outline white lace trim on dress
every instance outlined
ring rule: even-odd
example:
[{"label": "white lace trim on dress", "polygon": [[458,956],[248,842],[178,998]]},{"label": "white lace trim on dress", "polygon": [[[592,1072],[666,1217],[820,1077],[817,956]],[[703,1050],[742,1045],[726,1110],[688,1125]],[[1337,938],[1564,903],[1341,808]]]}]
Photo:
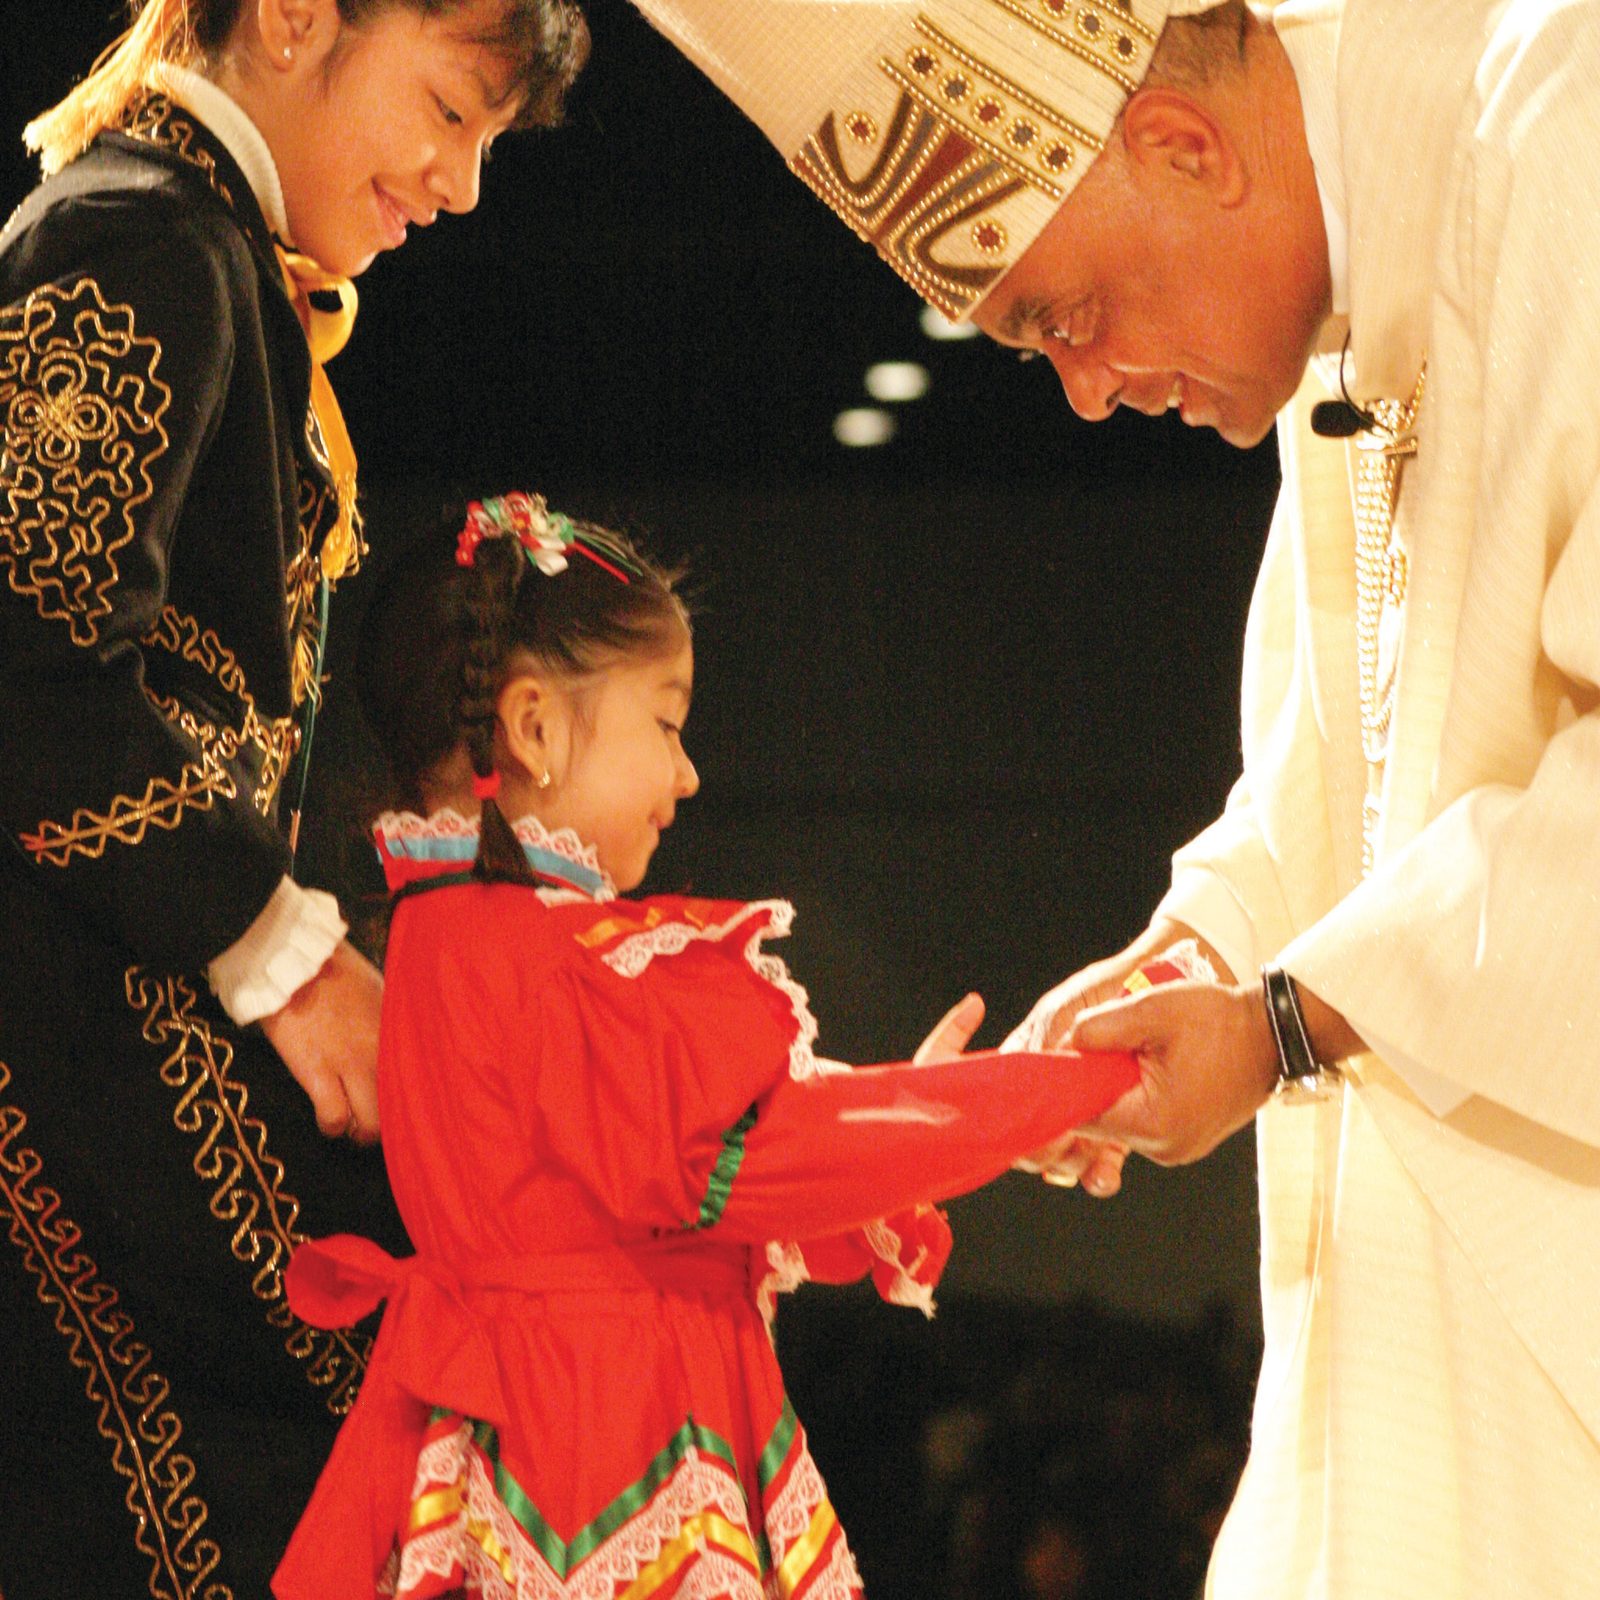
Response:
[{"label": "white lace trim on dress", "polygon": [[801,1081],[840,1068],[836,1063],[819,1061],[812,1050],[819,1028],[811,1012],[806,989],[791,977],[783,960],[761,949],[764,940],[788,935],[795,911],[789,901],[767,900],[748,903],[723,923],[702,928],[683,922],[667,922],[627,937],[601,959],[616,972],[627,978],[638,977],[657,956],[678,955],[698,941],[724,942],[743,922],[767,912],[769,921],[753,930],[744,950],[745,960],[757,974],[787,997],[796,1021],[797,1032],[789,1053],[790,1078]]}]

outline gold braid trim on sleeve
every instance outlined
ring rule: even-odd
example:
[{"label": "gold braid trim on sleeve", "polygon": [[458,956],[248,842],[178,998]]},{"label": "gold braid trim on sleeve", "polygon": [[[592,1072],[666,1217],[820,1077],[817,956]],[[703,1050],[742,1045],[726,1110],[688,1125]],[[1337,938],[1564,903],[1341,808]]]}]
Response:
[{"label": "gold braid trim on sleeve", "polygon": [[[232,737],[230,742],[210,724],[194,718],[200,732],[195,735],[203,750],[216,750],[223,759],[231,759],[247,742],[259,751],[263,760],[254,795],[255,810],[266,816],[299,740],[293,717],[262,718],[237,658],[222,644],[217,634],[169,604],[163,607],[155,623],[140,642],[148,648],[158,648],[204,670],[241,708],[242,720],[237,730],[226,730]],[[172,720],[179,720],[175,703],[152,696]]]},{"label": "gold braid trim on sleeve", "polygon": [[[41,820],[35,832],[19,835],[27,854],[43,864],[65,868],[76,855],[99,860],[110,842],[133,846],[141,845],[150,826],[175,831],[187,810],[210,811],[217,796],[236,798],[237,784],[229,773],[203,745],[201,762],[185,764],[177,779],[152,778],[140,797],[117,796],[103,815],[78,807],[67,825]],[[146,695],[199,741],[199,721],[147,688]],[[218,738],[232,737],[230,729]]]},{"label": "gold braid trim on sleeve", "polygon": [[107,304],[93,278],[83,278],[67,289],[47,284],[0,312],[0,564],[14,593],[34,600],[42,619],[65,621],[75,644],[91,647],[112,607],[107,594],[119,579],[117,553],[135,537],[135,513],[153,497],[150,468],[170,447],[164,421],[173,393],[156,375],[163,351],[158,340],[137,336],[132,306]]},{"label": "gold braid trim on sleeve", "polygon": [[291,718],[261,719],[237,661],[212,632],[167,605],[141,643],[170,651],[208,671],[243,708],[240,727],[220,726],[184,706],[178,699],[146,685],[143,692],[151,704],[195,745],[200,760],[185,764],[176,780],[152,777],[141,797],[117,796],[103,815],[88,808],[76,808],[68,825],[43,819],[34,832],[21,834],[22,844],[36,862],[66,868],[75,856],[98,860],[112,841],[131,847],[142,843],[149,827],[176,830],[188,810],[209,811],[217,798],[236,799],[240,788],[230,767],[247,743],[260,750],[263,762],[252,799],[257,811],[266,816],[299,737]]},{"label": "gold braid trim on sleeve", "polygon": [[40,1182],[44,1166],[38,1153],[23,1142],[29,1118],[9,1097],[12,1072],[0,1061],[0,1213],[34,1283],[39,1301],[53,1311],[56,1329],[67,1341],[70,1363],[84,1375],[86,1398],[97,1407],[97,1430],[111,1447],[111,1465],[127,1482],[124,1501],[134,1521],[136,1548],[150,1561],[149,1594],[157,1600],[233,1600],[233,1591],[222,1583],[206,1581],[221,1559],[217,1543],[201,1533],[211,1513],[195,1489],[196,1463],[176,1448],[183,1436],[182,1422],[171,1406],[169,1381],[151,1366],[151,1349],[136,1338],[132,1318],[121,1308],[117,1291],[103,1280],[94,1261],[84,1252],[81,1228],[62,1211],[60,1194]]},{"label": "gold braid trim on sleeve", "polygon": [[337,1417],[349,1411],[363,1375],[370,1342],[360,1334],[313,1329],[289,1310],[282,1275],[295,1246],[307,1237],[298,1227],[299,1201],[285,1189],[283,1163],[269,1151],[266,1125],[249,1111],[249,1090],[232,1076],[233,1046],[193,1013],[197,993],[181,976],[158,976],[134,965],[125,972],[126,1001],[140,1015],[144,1040],[161,1051],[160,1080],[178,1095],[172,1119],[178,1131],[196,1141],[192,1165],[196,1178],[210,1187],[209,1211],[216,1220],[231,1226],[230,1248],[235,1259],[251,1270],[250,1292],[262,1305],[269,1325],[286,1331],[284,1349],[305,1366],[307,1382],[326,1391],[327,1410]]}]

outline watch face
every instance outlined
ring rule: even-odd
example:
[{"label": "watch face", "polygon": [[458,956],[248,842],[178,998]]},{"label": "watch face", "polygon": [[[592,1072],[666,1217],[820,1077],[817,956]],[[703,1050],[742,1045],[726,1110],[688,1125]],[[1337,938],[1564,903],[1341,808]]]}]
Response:
[{"label": "watch face", "polygon": [[1344,1083],[1343,1075],[1338,1068],[1317,1066],[1310,1074],[1280,1077],[1271,1097],[1271,1104],[1296,1105],[1328,1100],[1342,1091]]}]

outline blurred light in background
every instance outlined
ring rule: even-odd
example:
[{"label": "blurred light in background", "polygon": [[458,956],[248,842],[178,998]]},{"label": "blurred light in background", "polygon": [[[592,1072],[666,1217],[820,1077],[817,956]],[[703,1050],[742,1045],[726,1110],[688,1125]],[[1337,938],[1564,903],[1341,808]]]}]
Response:
[{"label": "blurred light in background", "polygon": [[833,424],[834,436],[840,444],[853,448],[867,448],[882,445],[894,436],[895,420],[889,413],[877,408],[853,408],[839,413]]},{"label": "blurred light in background", "polygon": [[867,369],[864,381],[865,390],[872,399],[885,403],[916,401],[928,391],[930,379],[927,369],[918,363],[906,361],[876,363]]},{"label": "blurred light in background", "polygon": [[952,322],[932,306],[924,306],[920,315],[920,324],[923,332],[928,338],[939,341],[965,340],[976,337],[979,331],[971,322],[959,323]]}]

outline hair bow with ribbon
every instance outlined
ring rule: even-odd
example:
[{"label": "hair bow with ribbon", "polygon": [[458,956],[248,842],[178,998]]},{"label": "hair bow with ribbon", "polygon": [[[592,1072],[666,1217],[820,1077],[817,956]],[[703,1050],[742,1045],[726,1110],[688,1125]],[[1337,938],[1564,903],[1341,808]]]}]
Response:
[{"label": "hair bow with ribbon", "polygon": [[530,562],[545,576],[556,576],[567,569],[570,554],[575,551],[591,560],[622,582],[629,583],[628,575],[594,549],[594,543],[562,513],[550,511],[542,495],[516,491],[504,496],[468,503],[466,522],[457,537],[456,562],[463,566],[473,566],[478,546],[487,537],[513,537],[521,545]]}]

